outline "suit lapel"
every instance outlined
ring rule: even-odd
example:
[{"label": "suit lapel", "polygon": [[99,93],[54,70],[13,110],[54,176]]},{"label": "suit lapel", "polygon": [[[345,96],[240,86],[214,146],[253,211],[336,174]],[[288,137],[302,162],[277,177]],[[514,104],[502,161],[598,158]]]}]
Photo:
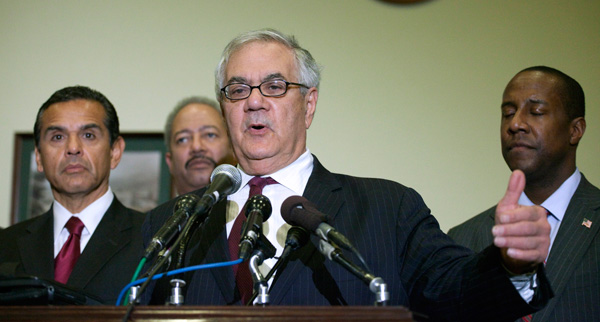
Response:
[{"label": "suit lapel", "polygon": [[27,230],[28,234],[19,238],[18,243],[18,248],[21,255],[23,265],[24,273],[29,275],[47,279],[54,279],[54,255],[53,215],[52,207],[48,212],[40,216],[37,220],[33,222]]},{"label": "suit lapel", "polygon": [[129,217],[125,208],[115,197],[111,205],[104,215],[81,255],[74,268],[69,279],[68,283],[74,287],[85,288],[111,258],[131,241],[131,236],[130,231],[132,228],[131,218]]},{"label": "suit lapel", "polygon": [[[541,321],[547,320],[555,305],[557,300],[565,289],[575,269],[580,266],[583,257],[600,228],[600,191],[591,185],[582,174],[582,178],[578,188],[570,201],[564,217],[552,247],[546,266],[547,275],[552,286],[555,296],[544,309],[534,316],[534,320]],[[591,220],[593,224],[588,228],[581,224],[585,218]]]},{"label": "suit lapel", "polygon": [[[313,154],[314,162],[314,167],[304,192],[304,197],[315,204],[320,211],[328,216],[329,222],[333,224],[337,215],[344,202],[341,191],[341,186],[332,174],[321,165],[317,158]],[[306,269],[307,263],[318,263],[324,261],[314,257],[316,256],[324,257],[317,251],[316,238],[311,238],[312,241],[290,256],[290,261],[285,268],[277,278],[277,284],[270,295],[272,303],[277,304],[281,302],[296,280],[299,275],[299,271]]]}]

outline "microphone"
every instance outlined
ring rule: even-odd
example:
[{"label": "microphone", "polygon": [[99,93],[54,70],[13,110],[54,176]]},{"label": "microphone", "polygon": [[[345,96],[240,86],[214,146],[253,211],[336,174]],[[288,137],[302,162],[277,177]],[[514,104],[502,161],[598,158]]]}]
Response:
[{"label": "microphone", "polygon": [[[389,300],[389,293],[386,285],[382,278],[373,275],[358,251],[350,242],[347,238],[326,223],[328,217],[317,210],[315,205],[302,196],[291,196],[284,201],[281,208],[281,213],[284,220],[289,224],[303,227],[320,237],[319,244],[319,251],[331,260],[339,264],[351,273],[363,281],[376,296],[376,305],[385,305]],[[341,251],[336,247],[339,246],[353,252],[361,261],[367,270],[360,268],[344,257]]]},{"label": "microphone", "polygon": [[153,257],[158,252],[165,248],[173,238],[175,236],[182,230],[190,216],[192,211],[199,199],[196,195],[188,194],[179,199],[176,204],[174,209],[174,213],[153,237],[143,256],[144,258],[149,259]]},{"label": "microphone", "polygon": [[201,198],[193,194],[184,195],[177,203],[174,209],[174,213],[154,236],[145,252],[143,257],[147,259],[151,258],[158,252],[165,248],[168,244],[183,228],[190,217],[193,216],[206,214],[213,205],[225,196],[238,190],[241,184],[241,175],[238,169],[226,163],[215,168],[211,175],[211,183]]},{"label": "microphone", "polygon": [[254,195],[246,203],[244,207],[246,208],[245,214],[247,219],[242,234],[241,233],[242,238],[239,244],[239,258],[243,259],[244,261],[248,259],[253,251],[259,237],[262,233],[262,224],[270,217],[272,210],[270,201],[265,195]]},{"label": "microphone", "polygon": [[302,247],[308,242],[309,236],[309,232],[305,228],[298,226],[292,226],[287,232],[284,250],[280,258],[284,258],[288,256],[292,251],[296,251]]},{"label": "microphone", "polygon": [[223,164],[216,167],[211,174],[211,183],[198,203],[194,211],[194,213],[202,214],[207,212],[210,208],[224,197],[237,191],[241,185],[241,174],[237,168],[228,164]]},{"label": "microphone", "polygon": [[316,209],[316,205],[309,201],[305,198],[300,196],[291,196],[284,201],[281,207],[281,213],[284,220],[289,224],[293,226],[299,226],[304,228],[320,237],[326,241],[332,242],[343,248],[356,253],[356,250],[349,240],[342,234],[338,232],[331,226],[327,222],[327,216]]},{"label": "microphone", "polygon": [[332,261],[336,262],[348,271],[363,281],[376,296],[375,305],[382,306],[386,305],[390,298],[387,285],[381,277],[377,277],[355,265],[353,263],[343,256],[342,252],[338,248],[324,240],[319,240],[319,250],[321,253]]}]

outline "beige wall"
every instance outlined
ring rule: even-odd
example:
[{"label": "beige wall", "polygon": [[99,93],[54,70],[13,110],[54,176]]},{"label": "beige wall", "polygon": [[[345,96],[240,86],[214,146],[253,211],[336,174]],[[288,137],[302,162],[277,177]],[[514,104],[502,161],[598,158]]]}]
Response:
[{"label": "beige wall", "polygon": [[499,147],[499,110],[501,94],[508,80],[521,68],[541,64],[558,68],[577,79],[586,91],[588,127],[578,153],[578,166],[593,183],[600,185],[599,113],[600,93],[600,1],[584,0],[454,0],[433,0],[421,5],[395,6],[372,0],[146,1],[64,1],[0,0],[0,143],[0,226],[8,226],[13,166],[13,139],[16,132],[31,131],[37,109],[54,91],[67,85],[82,84],[102,91],[117,107],[123,131],[160,131],[168,111],[180,98],[193,94],[213,96],[213,71],[222,49],[229,40],[242,31],[270,27],[294,34],[325,68],[315,121],[309,132],[308,146],[330,170],[361,176],[383,177],[400,182],[419,191],[445,230],[496,203],[503,194],[509,173],[502,159]]}]

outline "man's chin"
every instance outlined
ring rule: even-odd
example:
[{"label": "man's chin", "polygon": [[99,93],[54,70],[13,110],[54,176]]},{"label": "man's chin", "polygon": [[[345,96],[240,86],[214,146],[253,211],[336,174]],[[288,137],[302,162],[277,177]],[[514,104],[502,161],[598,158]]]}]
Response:
[{"label": "man's chin", "polygon": [[196,187],[198,187],[196,189],[203,187],[209,184],[210,182],[210,178],[212,171],[212,169],[206,169],[202,171],[199,171],[189,172],[187,177],[183,179],[191,186]]}]

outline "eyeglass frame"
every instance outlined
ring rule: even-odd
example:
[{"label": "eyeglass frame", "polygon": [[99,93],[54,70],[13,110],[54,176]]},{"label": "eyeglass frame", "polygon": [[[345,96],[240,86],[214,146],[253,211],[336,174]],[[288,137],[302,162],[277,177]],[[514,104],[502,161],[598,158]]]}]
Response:
[{"label": "eyeglass frame", "polygon": [[[242,83],[234,83],[228,84],[222,88],[220,90],[228,100],[237,101],[245,99],[251,96],[253,89],[258,89],[261,95],[265,97],[280,97],[285,95],[288,91],[289,85],[293,85],[309,89],[310,87],[306,85],[298,83],[293,82],[289,82],[285,80],[273,79],[264,81],[256,86],[252,86],[248,84]],[[282,94],[276,95],[265,95],[262,91],[261,86],[270,82],[281,82],[286,83],[285,90]],[[243,85],[249,87],[250,89],[247,97],[234,99],[229,97],[227,94],[226,88],[232,85]]]}]

